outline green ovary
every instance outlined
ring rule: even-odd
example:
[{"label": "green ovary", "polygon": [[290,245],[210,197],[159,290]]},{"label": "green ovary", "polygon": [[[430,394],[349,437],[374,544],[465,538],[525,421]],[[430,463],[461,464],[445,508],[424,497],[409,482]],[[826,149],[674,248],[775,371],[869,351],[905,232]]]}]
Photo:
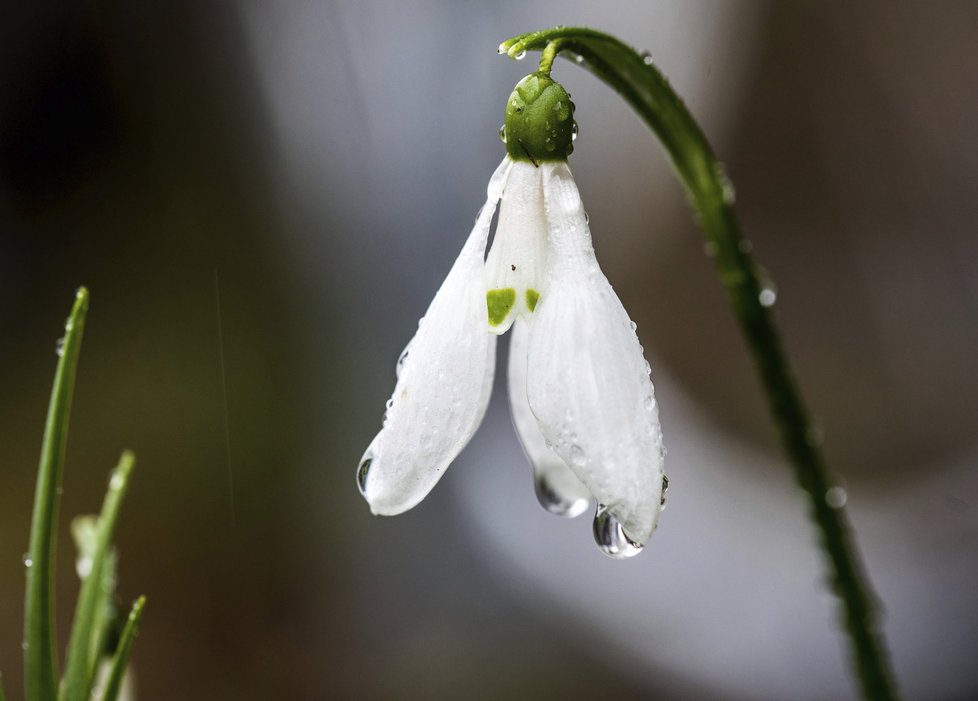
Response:
[{"label": "green ovary", "polygon": [[526,305],[530,312],[533,312],[541,294],[535,289],[530,288],[526,290]]},{"label": "green ovary", "polygon": [[512,288],[504,288],[487,291],[487,298],[488,321],[491,326],[498,326],[506,319],[516,300],[516,291]]}]

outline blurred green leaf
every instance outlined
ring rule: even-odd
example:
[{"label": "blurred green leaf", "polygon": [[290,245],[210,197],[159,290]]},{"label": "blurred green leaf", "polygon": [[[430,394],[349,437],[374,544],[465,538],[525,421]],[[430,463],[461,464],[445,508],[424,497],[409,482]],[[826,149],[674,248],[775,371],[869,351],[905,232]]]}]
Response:
[{"label": "blurred green leaf", "polygon": [[[113,594],[115,590],[117,557],[114,548],[110,548],[105,556],[101,574],[102,585],[96,606],[89,643],[88,659],[92,667],[91,674],[93,679],[97,672],[102,657],[107,654],[107,647],[111,641],[111,635],[117,614],[116,607],[113,601]],[[98,518],[91,514],[74,518],[70,527],[77,547],[76,569],[80,580],[84,581],[92,572],[92,566],[96,556],[98,537]]]},{"label": "blurred green leaf", "polygon": [[87,290],[79,288],[71,313],[65,324],[65,335],[57,344],[58,361],[42,443],[33,510],[29,550],[25,557],[27,583],[25,598],[25,697],[27,701],[56,701],[57,660],[53,592],[53,576],[59,501],[58,496],[67,440],[69,415],[89,298]]},{"label": "blurred green leaf", "polygon": [[104,612],[110,596],[112,583],[107,581],[105,577],[107,570],[113,569],[111,549],[112,535],[134,462],[134,455],[127,451],[122,454],[119,464],[112,473],[101,513],[97,520],[95,538],[90,560],[83,569],[84,574],[75,613],[67,654],[65,676],[63,682],[62,701],[86,701],[89,697],[101,651],[97,645],[103,637],[105,620]]},{"label": "blurred green leaf", "polygon": [[146,597],[142,596],[134,603],[113,658],[110,674],[106,683],[102,701],[117,701],[134,640],[138,632],[138,628],[146,601]]}]

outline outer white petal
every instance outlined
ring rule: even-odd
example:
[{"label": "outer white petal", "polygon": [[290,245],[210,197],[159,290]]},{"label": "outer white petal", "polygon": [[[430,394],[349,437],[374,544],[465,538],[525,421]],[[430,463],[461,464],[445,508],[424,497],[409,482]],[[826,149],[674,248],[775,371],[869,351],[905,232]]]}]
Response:
[{"label": "outer white petal", "polygon": [[373,513],[383,515],[394,515],[412,508],[426,496],[451,462],[466,445],[482,420],[488,403],[494,369],[496,337],[486,331],[486,286],[484,268],[485,248],[493,214],[511,165],[505,158],[490,181],[487,200],[460,254],[421,321],[417,332],[398,361],[398,379],[385,416],[384,425],[365,453],[358,469],[358,483]]},{"label": "outer white petal", "polygon": [[527,322],[518,318],[512,328],[510,346],[508,373],[509,398],[512,417],[517,434],[534,471],[534,482],[537,498],[545,509],[557,515],[575,517],[587,509],[591,494],[570,469],[561,457],[548,447],[527,399],[527,361],[528,331]]},{"label": "outer white petal", "polygon": [[663,486],[663,445],[649,367],[629,317],[596,262],[581,198],[567,165],[545,163],[544,188],[548,214],[549,238],[547,285],[540,300],[530,332],[528,363],[528,400],[544,436],[606,510],[598,515],[611,514],[631,541],[642,545],[656,528]]}]

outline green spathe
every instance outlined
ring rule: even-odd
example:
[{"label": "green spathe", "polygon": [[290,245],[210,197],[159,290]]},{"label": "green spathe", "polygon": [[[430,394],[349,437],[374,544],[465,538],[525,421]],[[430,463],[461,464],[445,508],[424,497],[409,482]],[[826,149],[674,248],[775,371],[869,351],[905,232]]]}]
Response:
[{"label": "green spathe", "polygon": [[535,165],[545,161],[565,161],[573,149],[572,143],[576,124],[573,118],[574,106],[567,91],[544,72],[535,72],[525,77],[517,84],[508,101],[503,135],[509,156],[514,160],[531,162]]}]

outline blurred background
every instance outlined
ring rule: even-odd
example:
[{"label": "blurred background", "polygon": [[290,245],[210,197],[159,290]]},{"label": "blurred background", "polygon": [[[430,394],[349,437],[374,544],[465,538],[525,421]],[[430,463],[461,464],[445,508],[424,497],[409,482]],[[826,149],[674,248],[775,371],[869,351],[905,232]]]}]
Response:
[{"label": "blurred background", "polygon": [[140,701],[167,699],[846,698],[856,696],[813,531],[776,443],[751,366],[680,190],[658,146],[622,101],[587,73],[559,61],[554,74],[574,94],[581,131],[572,161],[605,272],[636,322],[653,370],[669,454],[670,505],[644,554],[627,562],[610,562],[592,546],[589,519],[559,521],[539,509],[499,385],[484,426],[426,501],[394,520],[371,517],[354,484],[355,465],[380,424],[397,357],[457,254],[504,149],[496,137],[509,91],[536,63],[495,56],[502,38],[557,24],[599,27],[650,53],[704,127],[735,183],[740,221],[778,288],[776,316],[845,495],[870,577],[881,596],[896,674],[908,699],[970,699],[978,695],[978,434],[978,5],[972,3],[714,2],[196,2],[4,3],[0,19],[0,665],[9,699],[20,698],[23,570],[37,459],[58,338],[78,284],[92,293],[64,475],[57,603],[64,640],[76,597],[69,517],[96,510],[120,450],[133,448],[139,459],[118,532],[121,600],[150,597],[133,664]]}]

